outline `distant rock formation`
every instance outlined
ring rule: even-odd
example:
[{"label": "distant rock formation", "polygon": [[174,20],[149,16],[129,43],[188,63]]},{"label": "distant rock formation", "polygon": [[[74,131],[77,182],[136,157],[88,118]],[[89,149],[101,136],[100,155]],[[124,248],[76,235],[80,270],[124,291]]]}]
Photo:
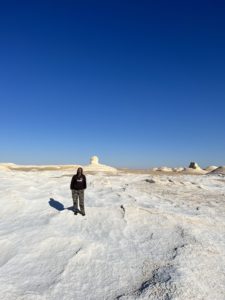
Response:
[{"label": "distant rock formation", "polygon": [[99,164],[99,158],[96,156],[92,156],[90,160],[90,164]]},{"label": "distant rock formation", "polygon": [[184,168],[182,167],[176,167],[178,168],[173,168],[173,171],[176,172],[180,172],[184,170]]},{"label": "distant rock formation", "polygon": [[221,166],[217,168],[209,173],[210,174],[220,174],[225,175],[225,166]]},{"label": "distant rock formation", "polygon": [[209,172],[216,170],[218,167],[219,166],[208,166],[208,167],[203,170],[205,170]]},{"label": "distant rock formation", "polygon": [[189,167],[189,168],[194,169],[201,169],[199,165],[195,162],[190,162]]},{"label": "distant rock formation", "polygon": [[206,174],[207,172],[207,171],[202,169],[196,162],[190,162],[189,166],[188,168],[184,168],[184,171],[183,169],[182,173],[187,174]]},{"label": "distant rock formation", "polygon": [[173,169],[165,166],[164,166],[162,167],[161,167],[157,169],[158,171],[167,172],[171,172],[172,170]]},{"label": "distant rock formation", "polygon": [[90,159],[90,164],[85,166],[83,166],[84,171],[103,172],[117,173],[119,171],[115,168],[107,165],[101,164],[99,162],[99,158],[96,156],[92,156]]},{"label": "distant rock formation", "polygon": [[183,174],[191,174],[189,175],[194,174],[205,174],[208,172],[204,170],[199,167],[199,168],[196,169],[192,168],[184,168],[184,170],[180,172]]}]

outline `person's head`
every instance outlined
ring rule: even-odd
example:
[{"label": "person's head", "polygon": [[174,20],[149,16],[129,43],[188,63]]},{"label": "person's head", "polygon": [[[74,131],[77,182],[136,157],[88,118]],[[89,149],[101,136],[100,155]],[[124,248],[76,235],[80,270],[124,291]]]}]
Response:
[{"label": "person's head", "polygon": [[77,170],[77,174],[79,175],[83,174],[83,170],[80,166]]}]

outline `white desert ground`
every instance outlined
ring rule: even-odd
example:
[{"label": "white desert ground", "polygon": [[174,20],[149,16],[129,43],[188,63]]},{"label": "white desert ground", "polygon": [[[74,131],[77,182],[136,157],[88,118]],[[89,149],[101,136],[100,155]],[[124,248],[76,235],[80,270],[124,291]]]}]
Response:
[{"label": "white desert ground", "polygon": [[73,215],[70,181],[76,170],[73,166],[67,167],[32,167],[21,167],[11,164],[0,164],[0,199],[1,203],[0,218],[0,300],[49,300],[53,299],[60,300],[146,299],[181,300],[225,300],[225,182],[224,167],[215,173],[216,167],[194,174],[188,173],[188,169],[144,171],[140,172],[125,170],[92,173],[91,167],[86,169],[87,187],[85,191],[85,216]]}]

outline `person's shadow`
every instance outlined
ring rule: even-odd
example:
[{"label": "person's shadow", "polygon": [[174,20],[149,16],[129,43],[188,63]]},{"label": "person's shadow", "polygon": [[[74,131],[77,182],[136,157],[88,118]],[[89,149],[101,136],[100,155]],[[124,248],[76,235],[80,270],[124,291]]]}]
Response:
[{"label": "person's shadow", "polygon": [[48,202],[50,206],[54,208],[59,211],[62,211],[66,209],[69,210],[74,211],[74,210],[73,206],[65,208],[63,204],[56,200],[52,198],[50,198],[49,202]]}]

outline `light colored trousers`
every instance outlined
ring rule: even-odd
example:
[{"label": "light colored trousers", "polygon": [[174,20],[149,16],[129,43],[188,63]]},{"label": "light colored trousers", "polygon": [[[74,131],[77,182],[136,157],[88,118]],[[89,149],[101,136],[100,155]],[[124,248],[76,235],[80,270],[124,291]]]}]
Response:
[{"label": "light colored trousers", "polygon": [[73,200],[74,210],[75,212],[78,208],[78,197],[79,199],[79,205],[81,213],[85,213],[84,204],[84,189],[80,190],[72,190],[72,196]]}]

